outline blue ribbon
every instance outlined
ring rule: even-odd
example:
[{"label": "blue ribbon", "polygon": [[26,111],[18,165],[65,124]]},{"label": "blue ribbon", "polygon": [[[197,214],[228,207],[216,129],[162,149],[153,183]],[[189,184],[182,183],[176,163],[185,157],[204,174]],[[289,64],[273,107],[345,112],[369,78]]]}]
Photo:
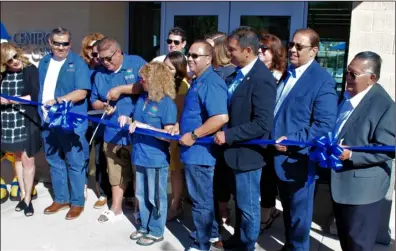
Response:
[{"label": "blue ribbon", "polygon": [[324,168],[328,168],[332,169],[336,171],[342,169],[342,163],[339,158],[343,151],[343,148],[336,144],[336,140],[333,137],[332,133],[330,132],[325,136],[316,138],[313,142],[312,150],[309,155],[310,160],[317,162],[320,167]]},{"label": "blue ribbon", "polygon": [[84,121],[84,119],[72,115],[74,114],[70,112],[70,111],[74,104],[70,101],[63,101],[60,103],[54,104],[53,106],[49,107],[48,113],[49,121],[50,119],[49,126],[51,128],[56,127],[60,127],[65,130],[72,130],[78,126],[78,125]]},{"label": "blue ribbon", "polygon": [[[395,146],[349,146],[343,148],[337,145],[332,133],[328,133],[328,135],[317,138],[310,142],[302,142],[290,140],[283,140],[281,145],[291,146],[308,147],[312,147],[309,157],[311,161],[316,162],[323,168],[330,168],[334,170],[338,170],[342,168],[342,163],[337,156],[340,156],[344,149],[349,149],[354,151],[377,152],[395,152]],[[71,112],[72,104],[69,100],[69,102],[63,101],[62,103],[51,106],[52,107],[46,106],[44,107],[49,108],[48,115],[50,119],[50,127],[60,127],[66,130],[72,130],[85,120],[87,119],[97,123],[103,124],[110,127],[116,128],[120,128],[119,124],[94,117]],[[147,129],[136,128],[135,133],[154,137],[158,137],[172,140],[179,141],[181,137],[180,135],[175,135],[173,136],[167,133],[159,132]],[[44,106],[42,103],[26,100],[16,97],[1,94],[1,97],[21,103],[37,106]],[[277,143],[273,140],[265,140],[258,139],[239,143],[237,144],[250,145],[273,145]],[[202,144],[214,144],[213,137],[204,137],[198,139],[195,143]],[[121,130],[129,130],[129,126],[124,126]]]}]

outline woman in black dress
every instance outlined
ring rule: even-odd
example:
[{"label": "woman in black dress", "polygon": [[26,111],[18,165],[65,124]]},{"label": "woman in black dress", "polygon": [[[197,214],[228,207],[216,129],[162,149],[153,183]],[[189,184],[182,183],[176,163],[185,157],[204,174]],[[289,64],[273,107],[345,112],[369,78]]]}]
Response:
[{"label": "woman in black dress", "polygon": [[[15,153],[17,157],[15,165],[16,171],[21,192],[21,201],[16,205],[15,211],[24,211],[26,216],[33,216],[34,210],[31,201],[31,196],[33,187],[35,171],[35,165],[34,156],[40,149],[41,144],[40,131],[40,121],[37,111],[37,107],[31,105],[21,104],[7,99],[1,98],[1,147],[2,151]],[[38,69],[34,65],[30,64],[28,60],[24,55],[22,50],[9,43],[1,43],[1,93],[5,95],[18,97],[27,100],[37,101],[38,97],[39,87]]]}]

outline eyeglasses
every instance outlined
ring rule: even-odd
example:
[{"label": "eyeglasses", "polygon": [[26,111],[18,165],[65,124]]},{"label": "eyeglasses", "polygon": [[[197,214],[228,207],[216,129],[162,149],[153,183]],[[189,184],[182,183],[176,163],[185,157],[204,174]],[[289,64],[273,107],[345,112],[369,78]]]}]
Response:
[{"label": "eyeglasses", "polygon": [[210,56],[205,54],[206,55],[199,55],[195,53],[187,53],[186,56],[188,59],[191,55],[192,59],[197,59],[198,57],[205,56]]},{"label": "eyeglasses", "polygon": [[66,47],[70,45],[70,42],[59,42],[52,40],[52,45],[57,46],[55,47],[60,47],[61,46]]},{"label": "eyeglasses", "polygon": [[19,55],[17,52],[16,54],[5,62],[8,64],[12,64],[13,61],[18,59]]},{"label": "eyeglasses", "polygon": [[269,49],[268,47],[262,44],[260,44],[259,47],[262,51],[263,54],[265,51]]},{"label": "eyeglasses", "polygon": [[99,60],[109,62],[110,63],[111,62],[113,57],[117,51],[116,49],[113,54],[111,56],[103,57],[103,58],[98,55],[99,59]]},{"label": "eyeglasses", "polygon": [[168,40],[166,40],[168,45],[172,44],[172,42],[176,45],[178,45],[182,42],[178,40],[166,39]]},{"label": "eyeglasses", "polygon": [[97,53],[99,52],[92,52],[91,55],[93,58],[97,58],[99,54]]},{"label": "eyeglasses", "polygon": [[299,51],[300,51],[304,49],[305,48],[309,48],[314,46],[303,45],[298,43],[297,43],[290,41],[292,42],[288,42],[287,47],[289,49],[291,49],[295,46],[298,52]]},{"label": "eyeglasses", "polygon": [[345,75],[350,77],[352,80],[356,80],[356,78],[358,78],[362,76],[367,75],[374,74],[371,72],[366,72],[359,74],[357,74],[357,73],[346,70],[345,73]]}]

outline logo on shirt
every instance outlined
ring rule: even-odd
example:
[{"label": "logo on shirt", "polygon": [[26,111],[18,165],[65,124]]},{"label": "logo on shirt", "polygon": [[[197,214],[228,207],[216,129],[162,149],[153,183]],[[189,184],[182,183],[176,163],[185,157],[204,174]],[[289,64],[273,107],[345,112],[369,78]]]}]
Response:
[{"label": "logo on shirt", "polygon": [[75,71],[74,66],[74,64],[73,63],[69,63],[68,66],[68,67],[67,71],[74,72]]},{"label": "logo on shirt", "polygon": [[127,80],[127,81],[131,79],[135,79],[135,77],[133,73],[133,69],[127,69],[125,75],[125,80]]},{"label": "logo on shirt", "polygon": [[151,116],[156,116],[156,114],[158,111],[158,107],[154,105],[153,105],[148,112],[148,114],[153,115]]}]

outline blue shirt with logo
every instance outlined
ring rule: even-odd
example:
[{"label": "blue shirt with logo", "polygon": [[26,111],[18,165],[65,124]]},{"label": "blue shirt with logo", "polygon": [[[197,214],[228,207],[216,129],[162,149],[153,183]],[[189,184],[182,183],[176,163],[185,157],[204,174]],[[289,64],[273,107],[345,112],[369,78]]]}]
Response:
[{"label": "blue shirt with logo", "polygon": [[[124,54],[122,65],[120,70],[116,72],[109,71],[106,69],[99,69],[94,77],[94,81],[90,99],[91,105],[97,100],[104,102],[107,101],[106,97],[109,90],[114,87],[136,83],[138,78],[138,73],[140,69],[146,62],[141,57],[134,55],[128,55]],[[114,113],[110,115],[105,115],[103,119],[115,124],[119,124],[118,119],[121,115],[133,117],[135,100],[129,95],[121,95],[117,101],[109,101],[111,106],[116,106],[116,109]],[[106,126],[104,132],[104,142],[122,145],[130,145],[128,130],[123,130],[117,126],[117,128]]]},{"label": "blue shirt with logo", "polygon": [[[180,122],[180,131],[181,135],[195,130],[204,124],[207,119],[215,115],[228,114],[227,103],[227,88],[223,79],[210,66],[204,73],[193,81],[186,96],[183,110]],[[190,147],[184,146],[180,146],[181,159],[184,164],[214,166],[216,162],[214,155],[214,149],[212,145],[197,144],[197,143]]]},{"label": "blue shirt with logo", "polygon": [[[63,96],[76,90],[91,90],[90,72],[88,67],[85,61],[78,55],[70,51],[65,61],[60,70],[57,81],[54,96],[56,98]],[[44,87],[44,83],[47,73],[50,61],[53,56],[52,53],[43,57],[40,61],[38,69],[39,71],[39,81],[40,87],[39,91],[38,100],[41,101],[42,99]],[[83,115],[87,115],[87,109],[88,105],[87,98],[81,101],[73,104],[73,106],[70,111],[76,113]],[[86,131],[88,127],[88,121],[84,119],[84,122],[80,123],[74,130],[76,133]],[[42,120],[43,125],[44,123],[42,110],[38,109],[38,112]]]},{"label": "blue shirt with logo", "polygon": [[[134,120],[147,124],[155,128],[162,129],[167,125],[174,125],[177,120],[177,107],[173,100],[168,96],[163,97],[159,102],[155,102],[146,98],[148,97],[147,93],[143,93],[139,98],[136,104],[135,109]],[[138,134],[132,134],[133,140],[132,163],[141,166],[151,168],[155,168],[168,167],[170,156],[169,149],[170,143],[154,137]]]}]

